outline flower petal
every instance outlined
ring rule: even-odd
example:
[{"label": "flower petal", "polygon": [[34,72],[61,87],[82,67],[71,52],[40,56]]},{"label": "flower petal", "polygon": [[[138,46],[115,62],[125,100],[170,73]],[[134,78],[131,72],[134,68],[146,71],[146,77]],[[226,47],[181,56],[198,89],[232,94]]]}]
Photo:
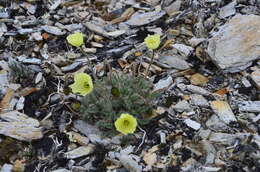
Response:
[{"label": "flower petal", "polygon": [[[115,124],[116,130],[126,135],[126,134],[133,133],[134,133],[134,130],[135,132],[137,126],[137,122],[136,118],[131,115],[124,113],[125,114],[121,114],[121,115],[115,122]],[[127,124],[126,122],[127,120]]]},{"label": "flower petal", "polygon": [[79,32],[76,33],[72,34],[71,34],[68,36],[67,36],[66,40],[67,38],[68,43],[74,46],[78,47],[82,45],[83,43],[84,45],[84,41],[83,34]]}]

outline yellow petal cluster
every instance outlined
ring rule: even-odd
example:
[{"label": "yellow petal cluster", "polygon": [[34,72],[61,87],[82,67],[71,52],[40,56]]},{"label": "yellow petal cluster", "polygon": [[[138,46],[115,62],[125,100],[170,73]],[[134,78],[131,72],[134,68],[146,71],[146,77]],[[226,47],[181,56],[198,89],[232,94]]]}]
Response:
[{"label": "yellow petal cluster", "polygon": [[76,33],[68,35],[66,39],[67,39],[68,43],[74,46],[79,47],[84,44],[84,40],[83,36],[85,35],[81,34],[83,33],[77,32]]},{"label": "yellow petal cluster", "polygon": [[73,93],[78,93],[83,96],[84,96],[90,93],[93,89],[93,84],[91,76],[87,75],[89,74],[83,73],[79,73],[75,74],[74,78],[74,82],[73,84],[69,86],[72,90]]},{"label": "yellow petal cluster", "polygon": [[115,123],[116,130],[126,135],[130,133],[134,133],[134,132],[136,129],[137,125],[137,121],[135,117],[129,114],[125,113],[124,113],[115,121],[114,125]]},{"label": "yellow petal cluster", "polygon": [[158,48],[160,44],[160,36],[159,34],[155,34],[153,35],[148,35],[145,39],[144,41],[145,43],[148,48],[153,50]]}]

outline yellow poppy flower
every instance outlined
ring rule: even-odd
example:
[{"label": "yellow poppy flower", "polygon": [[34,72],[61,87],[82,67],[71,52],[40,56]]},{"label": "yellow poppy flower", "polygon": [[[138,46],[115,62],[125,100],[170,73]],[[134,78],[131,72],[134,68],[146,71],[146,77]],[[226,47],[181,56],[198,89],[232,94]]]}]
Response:
[{"label": "yellow poppy flower", "polygon": [[124,113],[115,121],[114,125],[115,123],[116,130],[126,135],[130,133],[134,133],[134,130],[135,132],[137,126],[137,122],[136,118],[129,114],[125,113]]},{"label": "yellow poppy flower", "polygon": [[153,50],[158,48],[160,44],[160,35],[158,34],[154,34],[156,35],[148,35],[145,39],[144,41],[145,43],[148,48]]},{"label": "yellow poppy flower", "polygon": [[68,43],[74,46],[78,47],[84,44],[84,40],[83,37],[84,35],[82,33],[78,32],[73,34],[68,35],[66,39],[67,39]]},{"label": "yellow poppy flower", "polygon": [[78,93],[83,96],[84,96],[90,93],[93,89],[93,83],[91,78],[88,74],[84,73],[77,73],[79,74],[75,74],[74,78],[74,82],[73,84],[69,86],[72,90],[73,93]]}]

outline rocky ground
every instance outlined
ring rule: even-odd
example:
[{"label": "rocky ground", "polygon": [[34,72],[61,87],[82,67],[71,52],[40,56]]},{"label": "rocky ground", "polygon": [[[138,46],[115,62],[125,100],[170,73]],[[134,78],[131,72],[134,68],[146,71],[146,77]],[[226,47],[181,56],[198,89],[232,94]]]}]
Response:
[{"label": "rocky ground", "polygon": [[[0,172],[42,172],[46,171],[59,172],[109,171],[120,172],[163,171],[167,172],[184,171],[219,172],[223,171],[246,172],[260,171],[260,93],[260,0],[254,0],[56,0],[38,0],[16,1],[0,0]],[[98,80],[108,74],[107,64],[114,70],[128,73],[137,72],[140,76],[144,74],[151,60],[151,53],[144,44],[144,38],[149,34],[161,34],[161,44],[155,55],[148,79],[154,83],[154,89],[163,91],[156,101],[153,120],[138,130],[125,141],[121,133],[114,137],[104,137],[97,127],[82,120],[81,114],[71,107],[72,102],[81,98],[70,92],[67,86],[73,82],[73,73],[85,72],[96,76]],[[77,48],[70,46],[65,39],[68,35],[78,31],[85,34],[84,54]],[[90,59],[94,67],[90,69],[86,56]]]}]

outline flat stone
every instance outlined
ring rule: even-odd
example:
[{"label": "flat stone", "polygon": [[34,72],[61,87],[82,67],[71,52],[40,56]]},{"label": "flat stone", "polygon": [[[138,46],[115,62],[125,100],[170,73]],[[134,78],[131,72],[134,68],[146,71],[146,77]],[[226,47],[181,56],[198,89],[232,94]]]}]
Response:
[{"label": "flat stone", "polygon": [[198,86],[191,85],[187,85],[186,88],[187,90],[193,93],[194,93],[207,96],[211,94],[212,93],[203,88]]},{"label": "flat stone", "polygon": [[234,1],[230,3],[221,8],[219,13],[219,17],[221,18],[225,18],[235,14],[236,12],[236,11],[235,7],[237,3],[235,2],[237,1]]},{"label": "flat stone", "polygon": [[260,90],[260,70],[257,70],[251,73],[251,77],[254,83],[259,90]]},{"label": "flat stone", "polygon": [[220,119],[221,120],[227,124],[228,124],[233,121],[236,121],[236,119],[232,111],[232,110],[227,102],[223,101],[220,101],[216,100],[218,101],[213,101],[210,103],[211,107],[216,114],[217,114]]},{"label": "flat stone", "polygon": [[190,102],[192,105],[204,107],[208,107],[209,105],[208,101],[201,95],[196,94],[192,94],[190,97]]},{"label": "flat stone", "polygon": [[224,25],[219,28],[218,32],[213,33],[213,37],[209,40],[208,51],[207,49],[209,55],[211,59],[219,68],[224,70],[228,72],[236,72],[244,69],[251,65],[252,61],[260,58],[260,34],[259,30],[260,26],[260,16],[254,15],[243,15],[237,14]]},{"label": "flat stone", "polygon": [[186,125],[195,130],[199,130],[201,126],[201,124],[193,120],[189,119],[185,119],[184,122]]},{"label": "flat stone", "polygon": [[206,140],[203,140],[199,142],[202,147],[202,148],[206,153],[206,159],[205,157],[206,161],[205,164],[213,164],[215,159],[216,154],[217,152],[215,148],[210,142]]},{"label": "flat stone", "polygon": [[224,132],[228,130],[228,128],[227,124],[226,124],[222,121],[221,121],[217,115],[213,114],[206,122],[206,126],[211,129],[218,132]]},{"label": "flat stone", "polygon": [[69,159],[74,159],[84,156],[86,156],[94,152],[95,146],[91,144],[87,145],[89,146],[82,146],[75,149],[71,151],[65,153],[65,156]]},{"label": "flat stone", "polygon": [[17,111],[13,111],[9,112],[0,114],[0,119],[2,119],[6,122],[0,122],[0,134],[14,138],[18,140],[24,141],[28,141],[29,142],[33,140],[42,138],[43,136],[42,129],[38,127],[40,125],[38,120],[31,118],[24,114]]},{"label": "flat stone", "polygon": [[65,66],[61,68],[62,72],[67,72],[72,71],[81,66],[82,64],[82,62],[77,62],[77,61],[67,66]]},{"label": "flat stone", "polygon": [[182,1],[180,0],[176,0],[178,1],[175,1],[169,5],[170,6],[165,7],[165,10],[169,16],[170,16],[179,11],[181,6]]},{"label": "flat stone", "polygon": [[59,28],[58,27],[45,25],[45,26],[40,27],[46,32],[54,35],[61,36],[59,35],[63,35],[66,33],[64,32]]},{"label": "flat stone", "polygon": [[260,101],[243,101],[245,102],[240,102],[238,105],[240,111],[253,112],[260,112]]},{"label": "flat stone", "polygon": [[138,13],[134,14],[126,23],[127,25],[134,26],[141,26],[146,25],[155,21],[159,19],[165,15],[167,13],[164,11],[152,11],[154,12]]},{"label": "flat stone", "polygon": [[142,172],[142,166],[140,165],[128,155],[124,154],[121,154],[119,158],[119,159],[122,164],[128,171],[133,172]]},{"label": "flat stone", "polygon": [[170,86],[173,82],[172,77],[170,76],[165,79],[163,79],[159,80],[159,82],[155,84],[154,89],[154,91],[161,90],[166,88]]},{"label": "flat stone", "polygon": [[188,112],[192,110],[191,106],[189,104],[186,100],[181,100],[183,101],[179,101],[175,106],[174,104],[173,109],[179,112],[187,111]]},{"label": "flat stone", "polygon": [[190,68],[190,64],[184,60],[180,57],[176,55],[177,56],[164,56],[160,57],[159,61],[166,64],[171,68],[174,68],[180,70],[185,70]]},{"label": "flat stone", "polygon": [[248,133],[238,133],[234,134],[220,133],[211,133],[210,138],[209,136],[209,141],[212,141],[210,142],[226,145],[234,145],[234,144],[236,140],[237,139],[239,139],[244,140],[252,134]]},{"label": "flat stone", "polygon": [[187,58],[194,50],[194,48],[183,44],[173,44],[172,47],[176,49],[177,49],[177,50],[183,57]]},{"label": "flat stone", "polygon": [[12,172],[13,166],[14,165],[8,164],[4,164],[0,171],[1,172]]},{"label": "flat stone", "polygon": [[190,81],[192,85],[194,85],[201,86],[206,84],[209,80],[208,78],[198,73],[197,73],[195,74],[194,74],[190,77]]}]

